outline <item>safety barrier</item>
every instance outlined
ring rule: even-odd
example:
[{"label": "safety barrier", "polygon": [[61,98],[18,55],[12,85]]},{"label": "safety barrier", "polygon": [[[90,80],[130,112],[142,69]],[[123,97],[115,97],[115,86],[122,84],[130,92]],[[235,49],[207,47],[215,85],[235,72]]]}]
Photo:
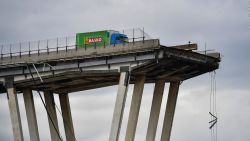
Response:
[{"label": "safety barrier", "polygon": [[[9,57],[18,56],[22,57],[22,55],[29,55],[37,53],[38,55],[41,53],[46,52],[48,53],[54,51],[66,50],[66,51],[70,49],[75,49],[77,50],[76,40],[76,36],[66,36],[68,37],[54,38],[55,39],[42,40],[34,41],[9,44],[0,45],[1,50],[0,51],[0,58],[2,59],[5,57]],[[128,43],[147,40],[152,38],[148,35],[148,34],[144,32],[144,27],[143,29],[137,28],[132,28],[134,29],[130,29],[119,31],[119,32],[124,34],[128,36]],[[105,48],[105,43],[103,45]],[[115,44],[112,45],[115,46]]]}]

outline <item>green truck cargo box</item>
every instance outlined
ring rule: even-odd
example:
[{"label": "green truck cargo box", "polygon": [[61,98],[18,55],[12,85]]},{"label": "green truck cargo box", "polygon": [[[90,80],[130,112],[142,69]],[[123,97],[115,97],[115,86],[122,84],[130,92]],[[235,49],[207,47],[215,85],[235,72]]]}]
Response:
[{"label": "green truck cargo box", "polygon": [[85,48],[96,47],[100,47],[105,45],[109,45],[110,43],[110,32],[106,30],[104,31],[91,32],[81,33],[77,33],[76,36],[76,44],[78,48],[83,48],[87,47]]}]

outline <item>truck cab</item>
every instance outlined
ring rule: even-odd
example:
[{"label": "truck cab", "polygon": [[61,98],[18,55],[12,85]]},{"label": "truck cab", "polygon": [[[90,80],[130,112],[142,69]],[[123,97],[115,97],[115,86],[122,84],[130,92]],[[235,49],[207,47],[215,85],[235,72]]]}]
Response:
[{"label": "truck cab", "polygon": [[119,33],[114,33],[112,34],[111,35],[110,44],[118,44],[127,43],[128,42],[128,38],[127,35]]}]

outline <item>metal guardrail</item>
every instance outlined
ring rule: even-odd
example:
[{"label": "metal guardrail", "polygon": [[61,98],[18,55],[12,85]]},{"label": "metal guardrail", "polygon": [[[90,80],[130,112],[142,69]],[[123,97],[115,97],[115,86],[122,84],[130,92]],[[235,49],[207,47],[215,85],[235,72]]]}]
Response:
[{"label": "metal guardrail", "polygon": [[40,52],[38,55],[35,51],[35,54],[31,54],[19,56],[5,57],[1,59],[0,60],[0,67],[2,68],[8,66],[17,66],[22,64],[33,63],[38,63],[52,61],[60,61],[80,59],[86,59],[90,58],[103,57],[121,55],[135,53],[152,51],[161,47],[158,39],[147,39],[149,40],[140,41],[136,41],[122,44],[112,45],[94,47],[84,48],[77,48],[65,50],[45,52]]},{"label": "metal guardrail", "polygon": [[[9,57],[18,56],[22,57],[22,55],[40,54],[41,53],[47,52],[49,55],[49,52],[55,51],[66,50],[66,51],[70,49],[78,49],[78,47],[76,44],[76,36],[68,36],[70,37],[65,37],[52,39],[35,41],[10,44],[0,45],[1,50],[0,51],[0,58],[2,59],[5,57]],[[141,29],[137,28],[135,29],[131,29],[119,31],[119,32],[127,35],[129,40],[128,43],[139,41],[143,41],[151,38],[148,34],[144,32],[144,29]],[[106,47],[105,42],[102,46]],[[114,46],[117,44],[111,44]],[[84,47],[86,50],[86,45]]]}]

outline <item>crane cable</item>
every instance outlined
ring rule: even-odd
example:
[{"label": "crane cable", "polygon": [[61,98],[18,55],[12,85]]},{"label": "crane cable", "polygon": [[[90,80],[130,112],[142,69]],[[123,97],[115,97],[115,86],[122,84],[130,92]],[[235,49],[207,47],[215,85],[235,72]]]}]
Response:
[{"label": "crane cable", "polygon": [[216,89],[216,72],[214,71],[210,73],[211,79],[210,96],[210,112],[209,110],[210,118],[210,122],[209,120],[210,128],[209,126],[211,137],[211,141],[217,141],[217,127],[218,129],[217,124],[218,119],[217,116],[217,106]]},{"label": "crane cable", "polygon": [[[44,100],[43,99],[39,90],[37,90],[37,91],[42,102],[44,107],[51,122],[53,126],[53,127],[55,130],[60,140],[63,141],[62,136],[60,134],[59,129],[57,129],[55,124],[54,121],[53,121],[51,116],[48,110]],[[35,86],[36,84],[36,82],[30,68],[28,64],[26,64],[30,74],[32,78],[32,80],[34,84]],[[33,66],[34,68],[34,64],[32,64]]]}]

